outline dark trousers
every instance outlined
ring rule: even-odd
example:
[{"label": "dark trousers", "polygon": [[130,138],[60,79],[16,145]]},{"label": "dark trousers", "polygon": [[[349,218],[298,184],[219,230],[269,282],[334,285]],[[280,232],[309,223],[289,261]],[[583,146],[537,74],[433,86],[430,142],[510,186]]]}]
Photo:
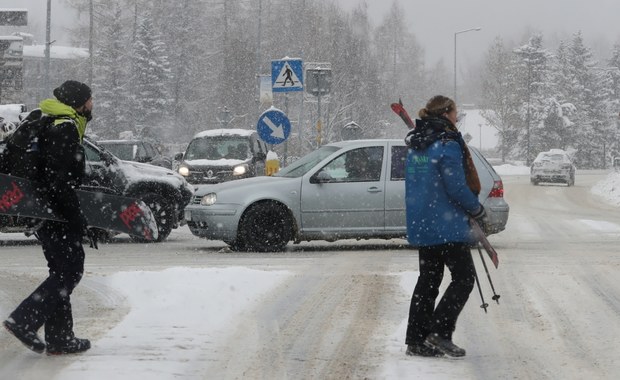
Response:
[{"label": "dark trousers", "polygon": [[[436,333],[443,338],[451,340],[458,317],[468,299],[470,293],[474,287],[475,275],[475,270],[469,245],[460,243],[451,243],[447,244],[419,248],[419,268],[420,274],[412,296],[406,338],[406,345],[422,343],[430,333]],[[435,308],[435,303],[444,274],[444,266],[448,267],[451,274],[451,281],[445,292]]]},{"label": "dark trousers", "polygon": [[49,275],[30,296],[25,299],[10,316],[17,324],[29,330],[37,331],[45,324],[45,340],[49,343],[56,344],[74,338],[73,331],[73,322],[70,295],[82,277],[84,269],[84,252],[81,242],[81,236],[74,231],[70,231],[66,223],[48,221],[38,230],[37,235],[42,245],[44,255],[48,263]]}]

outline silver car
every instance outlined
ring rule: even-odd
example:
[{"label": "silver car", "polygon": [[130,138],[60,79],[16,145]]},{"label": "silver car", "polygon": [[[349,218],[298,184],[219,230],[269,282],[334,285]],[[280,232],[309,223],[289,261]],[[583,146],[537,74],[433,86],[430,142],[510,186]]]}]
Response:
[{"label": "silver car", "polygon": [[[192,233],[197,236],[226,242],[233,249],[263,252],[283,250],[289,241],[297,242],[315,240],[335,241],[339,239],[406,238],[405,211],[405,164],[407,148],[403,140],[381,139],[346,141],[325,145],[292,163],[273,176],[252,178],[198,187],[191,203],[185,209],[185,217]],[[480,199],[488,213],[492,233],[502,232],[507,222],[509,208],[503,197],[503,183],[492,167],[476,149],[470,147],[480,177],[482,188]]]},{"label": "silver car", "polygon": [[575,175],[576,169],[572,162],[570,155],[566,151],[559,149],[552,149],[549,151],[539,153],[533,162],[530,169],[530,180],[533,185],[537,185],[541,182],[562,182],[567,184],[567,186],[571,186],[575,184]]}]

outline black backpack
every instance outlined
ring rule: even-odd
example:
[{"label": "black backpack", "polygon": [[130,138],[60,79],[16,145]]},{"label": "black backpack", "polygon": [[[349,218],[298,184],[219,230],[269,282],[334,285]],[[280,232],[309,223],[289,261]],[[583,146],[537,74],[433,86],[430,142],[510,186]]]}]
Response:
[{"label": "black backpack", "polygon": [[43,138],[43,134],[49,125],[53,122],[54,118],[43,114],[39,108],[31,112],[19,125],[15,131],[7,138],[5,148],[2,152],[0,159],[0,172],[32,180],[36,180],[40,178],[40,171],[42,170],[41,159],[41,151],[39,143]]}]

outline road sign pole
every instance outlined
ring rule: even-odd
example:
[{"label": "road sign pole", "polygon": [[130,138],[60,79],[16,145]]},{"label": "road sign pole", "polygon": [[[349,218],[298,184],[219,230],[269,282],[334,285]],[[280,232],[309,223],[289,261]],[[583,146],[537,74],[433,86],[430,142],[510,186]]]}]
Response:
[{"label": "road sign pole", "polygon": [[318,114],[317,135],[317,143],[318,147],[320,147],[322,143],[322,133],[321,112],[321,94],[320,90],[319,90],[317,98],[318,110]]},{"label": "road sign pole", "polygon": [[[286,165],[288,153],[288,139],[286,139],[284,143],[283,156],[283,167],[287,166]],[[288,93],[286,93],[285,96],[285,104],[284,102],[285,110],[285,114],[288,115]]]}]

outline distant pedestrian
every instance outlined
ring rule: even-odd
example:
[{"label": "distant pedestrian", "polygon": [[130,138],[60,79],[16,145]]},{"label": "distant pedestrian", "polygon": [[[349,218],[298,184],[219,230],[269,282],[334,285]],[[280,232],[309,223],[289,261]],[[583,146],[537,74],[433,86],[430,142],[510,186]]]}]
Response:
[{"label": "distant pedestrian", "polygon": [[[49,206],[57,215],[61,215],[68,222],[44,221],[36,234],[41,243],[49,270],[48,278],[3,321],[4,327],[29,348],[39,354],[46,350],[49,355],[66,354],[83,352],[90,348],[90,340],[76,338],[73,331],[73,321],[70,295],[81,279],[84,271],[84,252],[81,239],[88,234],[86,221],[81,211],[76,191],[81,184],[85,171],[85,157],[82,142],[93,105],[91,90],[86,84],[71,80],[65,82],[53,91],[56,99],[45,99],[40,104],[40,110],[33,111],[27,118],[39,120],[42,129],[37,140],[30,143],[28,151],[36,153],[37,169],[24,164],[34,160],[11,156],[11,140],[7,146],[11,160],[8,174],[24,177],[37,182],[37,190],[43,192],[50,202]],[[45,342],[38,336],[38,331],[44,325]]]},{"label": "distant pedestrian", "polygon": [[[444,96],[439,95],[430,99],[424,108],[419,111],[420,120],[415,121],[416,128],[407,135],[406,142],[409,147],[406,168],[406,206],[408,242],[419,250],[419,277],[412,296],[406,335],[407,354],[422,356],[464,356],[466,351],[452,343],[452,337],[458,317],[467,301],[475,280],[475,270],[469,246],[473,242],[468,221],[471,215],[484,226],[485,212],[477,197],[480,190],[480,182],[468,149],[456,127],[457,109],[454,101]],[[444,274],[444,266],[451,272],[451,282],[437,305],[435,303]]]}]

